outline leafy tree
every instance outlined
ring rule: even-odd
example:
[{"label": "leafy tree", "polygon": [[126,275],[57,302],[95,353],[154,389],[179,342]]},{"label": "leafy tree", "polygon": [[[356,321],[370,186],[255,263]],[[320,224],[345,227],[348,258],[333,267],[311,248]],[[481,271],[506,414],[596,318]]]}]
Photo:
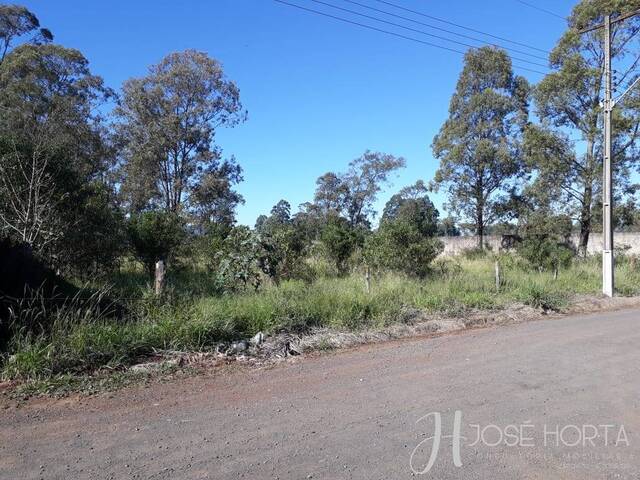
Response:
[{"label": "leafy tree", "polygon": [[398,194],[393,195],[384,208],[381,220],[382,225],[391,222],[401,221],[410,224],[419,232],[426,237],[434,236],[437,233],[439,212],[429,198],[427,194],[428,189],[422,180],[418,180],[415,185],[403,188]]},{"label": "leafy tree", "polygon": [[178,214],[190,213],[198,216],[202,222],[233,222],[234,207],[243,199],[232,187],[241,180],[241,169],[233,159],[222,161],[220,149],[214,143],[216,130],[222,126],[233,127],[247,117],[241,106],[238,87],[226,78],[219,62],[198,51],[187,50],[169,55],[158,64],[150,67],[148,75],[125,82],[121,99],[116,110],[119,137],[123,147],[121,171],[122,193],[132,211],[159,209]]},{"label": "leafy tree", "polygon": [[[106,198],[112,200],[110,195],[103,193],[111,188],[105,181],[113,158],[106,137],[100,116],[94,113],[112,93],[104,86],[101,78],[91,74],[87,61],[79,51],[51,44],[22,44],[9,52],[0,66],[0,195],[0,228],[4,234],[31,246],[33,251],[59,268],[75,263],[75,259],[92,257],[89,250],[80,255],[78,250],[89,243],[76,244],[78,231],[89,230],[93,219],[86,215],[85,203],[96,205]],[[96,235],[108,235],[109,231],[97,229]],[[100,260],[106,252],[94,255],[94,260]],[[109,211],[113,205],[103,206]],[[81,261],[77,268],[84,268]]]},{"label": "leafy tree", "polygon": [[[554,155],[538,154],[535,165],[540,175],[539,189],[556,190],[561,194],[559,202],[565,212],[576,218],[580,227],[579,249],[584,255],[593,225],[594,202],[601,191],[603,137],[601,133],[604,59],[602,30],[580,34],[579,29],[602,23],[605,14],[619,15],[640,9],[640,0],[583,0],[574,7],[569,20],[569,27],[550,55],[550,64],[556,71],[546,76],[535,89],[534,94],[537,112],[543,123],[540,132],[534,132],[530,148],[542,151],[552,151]],[[640,126],[640,95],[636,90],[615,108],[613,119],[614,132],[613,153],[615,182],[622,192],[628,185],[628,167],[636,151],[636,141]],[[637,34],[640,27],[640,19],[636,17],[614,24],[612,36],[612,54],[617,64],[617,86],[624,90],[637,76],[637,66],[640,59]],[[579,146],[573,147],[566,137],[567,132],[577,132]]]},{"label": "leafy tree", "polygon": [[[613,217],[615,228],[628,231],[637,228],[640,223],[640,210],[638,207],[637,202],[634,198],[630,198],[624,203],[619,203],[615,205]],[[602,222],[599,223],[601,226]]]},{"label": "leafy tree", "polygon": [[68,248],[60,249],[57,253],[56,264],[65,267],[68,272],[84,278],[107,273],[115,268],[121,256],[126,253],[127,239],[124,214],[115,202],[115,193],[113,189],[101,182],[95,182],[85,185],[78,185],[65,199],[62,218],[63,224],[74,226],[64,233],[64,241]]},{"label": "leafy tree", "polygon": [[302,276],[304,272],[304,257],[310,245],[306,232],[301,228],[299,223],[295,222],[290,213],[291,207],[287,201],[281,200],[272,208],[270,217],[262,216],[256,221],[256,230],[259,236],[263,251],[260,257],[259,264],[264,273],[277,283],[282,279],[289,279]]},{"label": "leafy tree", "polygon": [[298,231],[302,232],[309,243],[319,240],[323,228],[326,222],[326,215],[314,202],[305,202],[299,206],[299,211],[292,216],[292,221]]},{"label": "leafy tree", "polygon": [[53,40],[53,35],[48,29],[40,27],[40,23],[36,15],[23,6],[0,4],[0,65],[13,46],[14,40],[23,39],[30,43],[38,44],[47,43]]},{"label": "leafy tree", "polygon": [[366,151],[362,156],[350,162],[348,171],[343,174],[329,172],[318,178],[314,202],[318,209],[326,215],[335,214],[340,215],[347,219],[351,227],[369,227],[369,218],[374,214],[373,205],[381,189],[388,181],[391,173],[405,166],[406,162],[403,158],[377,152]]},{"label": "leafy tree", "polygon": [[182,219],[174,213],[161,211],[148,211],[132,215],[128,223],[129,240],[136,256],[145,267],[149,275],[153,278],[156,262],[160,260],[167,262],[173,261],[176,249],[186,241],[186,235]]},{"label": "leafy tree", "polygon": [[244,204],[244,198],[232,188],[243,180],[241,167],[232,159],[227,161],[211,163],[198,184],[194,186],[192,194],[192,202],[196,220],[203,230],[218,229],[229,229],[235,221],[235,211],[238,205]]},{"label": "leafy tree", "polygon": [[289,224],[292,222],[291,213],[291,205],[285,200],[281,200],[272,208],[269,216],[264,215],[260,215],[256,221],[255,229],[260,233],[266,233],[272,229],[280,226]]},{"label": "leafy tree", "polygon": [[221,242],[216,244],[216,248],[212,252],[210,265],[214,273],[219,290],[224,293],[229,293],[244,290],[250,287],[257,291],[261,284],[262,273],[259,267],[259,260],[263,252],[258,236],[246,226],[234,226],[229,233]]},{"label": "leafy tree", "polygon": [[495,207],[500,193],[511,186],[512,181],[524,173],[521,151],[521,132],[527,120],[529,86],[525,79],[513,74],[511,62],[506,52],[493,47],[484,47],[468,52],[465,57],[465,64],[450,104],[449,117],[434,140],[433,147],[434,156],[440,160],[440,166],[436,173],[432,186],[435,190],[444,187],[448,193],[450,210],[474,222],[479,245],[483,246],[485,227],[496,219]]}]

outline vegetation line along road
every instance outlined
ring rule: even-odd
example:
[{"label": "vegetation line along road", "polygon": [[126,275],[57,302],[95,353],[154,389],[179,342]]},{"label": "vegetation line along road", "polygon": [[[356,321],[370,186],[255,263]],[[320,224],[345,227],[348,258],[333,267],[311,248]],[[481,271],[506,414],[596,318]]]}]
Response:
[{"label": "vegetation line along road", "polygon": [[[338,170],[317,177],[314,197],[294,210],[284,198],[250,227],[236,223],[235,210],[244,200],[236,188],[243,179],[242,159],[225,156],[215,133],[249,120],[238,86],[211,55],[194,49],[170,53],[116,91],[105,84],[79,50],[58,44],[32,11],[20,6],[0,4],[0,371],[3,380],[19,381],[85,374],[102,369],[121,370],[159,350],[209,351],[258,333],[307,332],[317,327],[354,331],[398,323],[407,309],[458,316],[472,310],[497,310],[518,302],[547,310],[561,310],[576,295],[595,295],[601,289],[600,257],[586,255],[589,236],[601,226],[603,47],[599,31],[577,32],[600,23],[605,15],[621,16],[640,9],[640,1],[583,0],[574,7],[567,28],[548,58],[549,72],[536,85],[516,73],[509,52],[497,46],[474,46],[467,51],[446,118],[430,147],[440,166],[432,180],[416,179],[393,195],[378,216],[376,201],[407,161],[392,153],[367,150]],[[632,175],[638,171],[638,134],[640,130],[640,89],[632,89],[614,113],[615,228],[636,229],[640,223]],[[612,54],[617,67],[616,88],[623,91],[638,78],[640,20],[637,16],[614,24]],[[621,247],[616,268],[618,295],[637,295],[640,290],[640,264]],[[455,258],[444,258],[442,237],[475,234],[478,246]],[[487,234],[507,234],[509,251],[490,251],[483,240]],[[446,195],[446,216],[432,202],[433,191]],[[572,232],[580,233],[577,247],[569,241]],[[394,23],[408,21],[406,16],[395,15]]]}]

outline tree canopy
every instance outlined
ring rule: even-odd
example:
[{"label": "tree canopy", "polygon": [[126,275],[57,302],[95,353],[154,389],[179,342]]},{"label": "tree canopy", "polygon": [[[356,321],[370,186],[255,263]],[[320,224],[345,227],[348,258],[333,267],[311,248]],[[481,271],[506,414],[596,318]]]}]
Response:
[{"label": "tree canopy", "polygon": [[407,164],[404,158],[378,152],[366,151],[362,156],[349,163],[349,167],[346,173],[340,174],[329,172],[318,178],[316,183],[315,204],[324,214],[334,213],[342,216],[347,219],[351,227],[368,227],[370,219],[374,213],[372,207],[380,191],[388,181],[391,174]]},{"label": "tree canopy", "polygon": [[197,215],[202,221],[230,221],[236,205],[242,202],[242,198],[232,187],[241,180],[241,167],[232,159],[222,160],[220,148],[215,144],[215,135],[218,128],[235,126],[247,117],[239,98],[239,90],[235,83],[227,79],[219,62],[202,52],[188,50],[167,55],[160,63],[149,68],[148,75],[125,82],[121,98],[116,110],[118,121],[117,130],[123,148],[121,170],[122,194],[132,212],[158,208],[172,213]]},{"label": "tree canopy", "polygon": [[[109,204],[111,196],[104,180],[112,164],[113,157],[102,118],[94,112],[113,94],[105,87],[101,78],[91,73],[86,59],[80,52],[57,45],[25,43],[11,50],[0,66],[0,210],[1,229],[6,235],[28,244],[36,253],[46,256],[60,268],[60,263],[75,262],[81,257],[79,250],[92,244],[88,241],[72,247],[69,241],[92,221],[89,211],[96,215],[98,208],[103,216],[115,220],[117,216]],[[94,233],[99,233],[104,225],[95,225]]]},{"label": "tree canopy", "polygon": [[441,161],[432,184],[433,189],[445,188],[448,195],[448,205],[453,212],[473,221],[479,241],[482,247],[485,227],[496,219],[496,208],[500,192],[509,187],[511,181],[524,174],[521,147],[521,135],[528,119],[528,105],[529,85],[525,79],[513,74],[511,61],[507,53],[495,47],[483,47],[466,53],[464,67],[451,100],[448,118],[435,138],[432,145],[434,156]]}]

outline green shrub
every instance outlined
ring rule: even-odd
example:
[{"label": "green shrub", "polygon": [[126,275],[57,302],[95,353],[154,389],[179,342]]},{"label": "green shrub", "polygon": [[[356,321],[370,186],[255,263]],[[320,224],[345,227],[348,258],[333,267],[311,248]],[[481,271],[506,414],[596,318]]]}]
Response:
[{"label": "green shrub", "polygon": [[358,231],[349,225],[347,221],[341,217],[329,217],[326,224],[321,233],[320,240],[327,258],[331,260],[335,266],[338,273],[342,275],[347,273],[349,269],[349,260],[358,247],[363,244],[363,235]]},{"label": "green shrub", "polygon": [[518,254],[528,261],[531,266],[540,270],[552,270],[556,271],[560,268],[567,268],[570,266],[574,256],[573,250],[565,244],[561,243],[554,239],[543,235],[539,236],[527,236],[521,243],[518,248]]},{"label": "green shrub", "polygon": [[531,266],[539,270],[552,270],[556,272],[561,268],[568,268],[573,260],[574,252],[568,241],[572,226],[570,218],[563,216],[555,216],[542,213],[535,213],[528,217],[522,229],[523,233],[523,240],[518,246],[518,252],[521,257],[528,261]]},{"label": "green shrub", "polygon": [[423,278],[429,275],[431,262],[443,251],[443,243],[435,238],[426,236],[417,228],[408,222],[402,221],[384,222],[378,230],[367,238],[365,246],[365,257],[368,264],[379,270],[388,270],[402,273],[419,278]]},{"label": "green shrub", "polygon": [[462,274],[463,270],[462,266],[458,262],[453,259],[449,258],[438,258],[432,262],[432,270],[437,278],[451,278],[456,276]]},{"label": "green shrub", "polygon": [[135,255],[145,267],[149,275],[153,276],[156,262],[160,260],[168,261],[175,258],[178,248],[184,245],[186,238],[186,234],[183,222],[177,215],[161,211],[148,211],[133,216],[129,219],[128,228],[129,239]]},{"label": "green shrub", "polygon": [[540,285],[533,283],[524,289],[522,300],[526,305],[545,310],[559,311],[562,307],[566,305],[567,301],[566,295],[562,294],[562,293],[545,288]]}]

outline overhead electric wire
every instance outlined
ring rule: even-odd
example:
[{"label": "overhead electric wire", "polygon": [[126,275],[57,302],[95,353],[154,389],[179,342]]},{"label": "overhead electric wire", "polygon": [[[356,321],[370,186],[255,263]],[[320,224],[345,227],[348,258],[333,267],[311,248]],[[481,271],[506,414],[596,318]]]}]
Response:
[{"label": "overhead electric wire", "polygon": [[527,2],[522,0],[515,0],[518,2],[524,5],[542,12],[547,13],[547,14],[561,19],[566,21],[566,18],[549,10],[543,8],[533,4]]},{"label": "overhead electric wire", "polygon": [[[416,29],[409,27],[373,16],[362,13],[346,8],[341,7],[321,0],[311,0],[312,2],[332,8],[375,21],[413,32],[425,35],[459,45],[475,49],[480,48],[476,45],[473,45],[444,37],[439,35],[432,34],[423,30]],[[513,59],[518,61],[527,63],[536,66],[547,68],[547,65],[536,62],[530,60],[512,56]]]},{"label": "overhead electric wire", "polygon": [[410,9],[394,3],[384,0],[372,0],[377,2],[424,17],[428,18],[469,31],[477,33],[496,39],[542,52],[547,54],[551,53],[549,51],[533,46],[489,33],[469,27],[464,26],[441,18],[426,14],[422,12]]},{"label": "overhead electric wire", "polygon": [[[397,33],[347,19],[309,8],[282,0],[272,0],[275,2],[279,3],[315,14],[331,18],[346,23],[382,33],[429,46],[456,53],[466,56],[466,52],[441,45],[425,41]],[[547,75],[547,72],[543,72],[529,68],[516,65],[514,65],[515,68],[543,75]],[[471,47],[476,49],[479,47]]]},{"label": "overhead electric wire", "polygon": [[[474,41],[486,43],[487,40],[446,29],[427,23],[423,22],[404,16],[396,14],[367,5],[353,0],[342,0],[345,2],[352,4],[381,13],[397,18],[417,24],[433,29],[451,34]],[[547,61],[547,58],[523,50],[519,50],[512,47],[509,47],[495,43],[491,44],[510,51]]]}]

